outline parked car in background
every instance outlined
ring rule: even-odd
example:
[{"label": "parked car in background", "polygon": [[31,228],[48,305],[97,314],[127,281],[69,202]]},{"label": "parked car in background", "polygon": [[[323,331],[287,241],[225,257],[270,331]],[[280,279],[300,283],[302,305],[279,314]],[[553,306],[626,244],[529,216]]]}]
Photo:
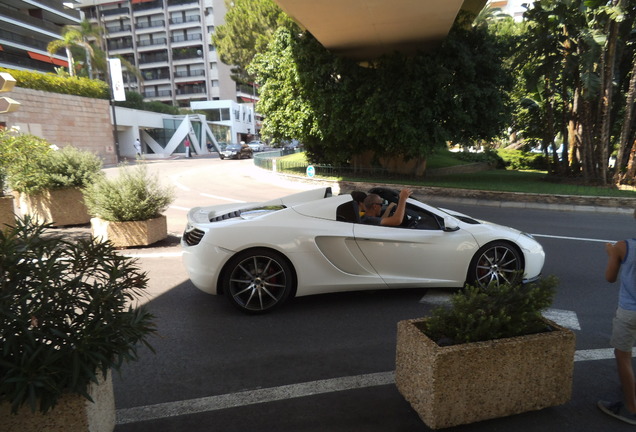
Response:
[{"label": "parked car in background", "polygon": [[250,141],[247,145],[253,150],[251,151],[258,152],[263,151],[264,147],[264,145],[261,141],[255,140],[254,141]]},{"label": "parked car in background", "polygon": [[231,159],[236,159],[253,158],[253,150],[248,145],[244,144],[229,144],[222,148],[219,155],[222,160],[226,158]]},{"label": "parked car in background", "polygon": [[285,144],[283,147],[286,150],[296,150],[302,148],[302,143],[301,143],[297,140],[291,140],[290,142]]}]

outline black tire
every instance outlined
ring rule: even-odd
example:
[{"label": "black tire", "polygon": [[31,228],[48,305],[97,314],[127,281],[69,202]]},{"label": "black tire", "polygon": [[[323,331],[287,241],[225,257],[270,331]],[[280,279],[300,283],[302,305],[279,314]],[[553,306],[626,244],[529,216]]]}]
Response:
[{"label": "black tire", "polygon": [[471,285],[485,287],[492,283],[500,284],[508,282],[513,283],[517,283],[522,276],[524,265],[522,256],[518,249],[509,243],[501,241],[495,241],[480,248],[473,258],[469,267],[467,278],[467,283]]},{"label": "black tire", "polygon": [[224,160],[225,157],[222,155],[220,155],[220,159],[223,160]]},{"label": "black tire", "polygon": [[223,291],[232,304],[244,313],[255,314],[268,312],[281,305],[288,299],[292,292],[294,285],[294,274],[290,265],[282,255],[273,251],[263,249],[247,250],[238,254],[229,261],[223,279]]}]

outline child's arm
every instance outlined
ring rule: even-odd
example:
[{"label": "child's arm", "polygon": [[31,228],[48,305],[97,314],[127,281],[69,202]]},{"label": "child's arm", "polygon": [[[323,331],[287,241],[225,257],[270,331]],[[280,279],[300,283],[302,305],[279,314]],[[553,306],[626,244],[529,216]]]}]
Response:
[{"label": "child's arm", "polygon": [[613,244],[611,243],[606,243],[605,248],[608,255],[608,260],[606,269],[605,273],[605,277],[608,282],[615,282],[617,279],[621,263],[624,259],[626,254],[626,241],[620,241]]}]

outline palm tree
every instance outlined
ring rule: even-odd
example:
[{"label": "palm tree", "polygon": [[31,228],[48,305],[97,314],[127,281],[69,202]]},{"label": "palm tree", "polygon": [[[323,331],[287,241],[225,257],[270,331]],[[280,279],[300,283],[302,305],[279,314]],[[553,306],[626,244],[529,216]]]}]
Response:
[{"label": "palm tree", "polygon": [[85,40],[81,31],[75,26],[65,26],[62,31],[62,39],[58,39],[50,42],[47,46],[47,51],[52,55],[61,49],[65,49],[68,60],[69,68],[69,75],[74,77],[75,73],[74,59],[70,48],[77,46],[83,47],[91,57],[93,54],[93,47]]}]

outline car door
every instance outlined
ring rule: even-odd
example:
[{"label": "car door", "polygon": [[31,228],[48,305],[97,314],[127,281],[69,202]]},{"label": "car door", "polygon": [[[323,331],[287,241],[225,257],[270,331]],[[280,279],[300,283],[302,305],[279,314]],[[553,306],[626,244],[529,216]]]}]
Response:
[{"label": "car door", "polygon": [[417,229],[398,227],[388,227],[372,225],[356,224],[354,228],[354,236],[363,254],[380,276],[390,288],[425,287],[458,287],[464,283],[470,261],[477,249],[477,245],[473,237],[467,230],[460,228],[454,231],[445,231],[441,228],[431,229]]}]

